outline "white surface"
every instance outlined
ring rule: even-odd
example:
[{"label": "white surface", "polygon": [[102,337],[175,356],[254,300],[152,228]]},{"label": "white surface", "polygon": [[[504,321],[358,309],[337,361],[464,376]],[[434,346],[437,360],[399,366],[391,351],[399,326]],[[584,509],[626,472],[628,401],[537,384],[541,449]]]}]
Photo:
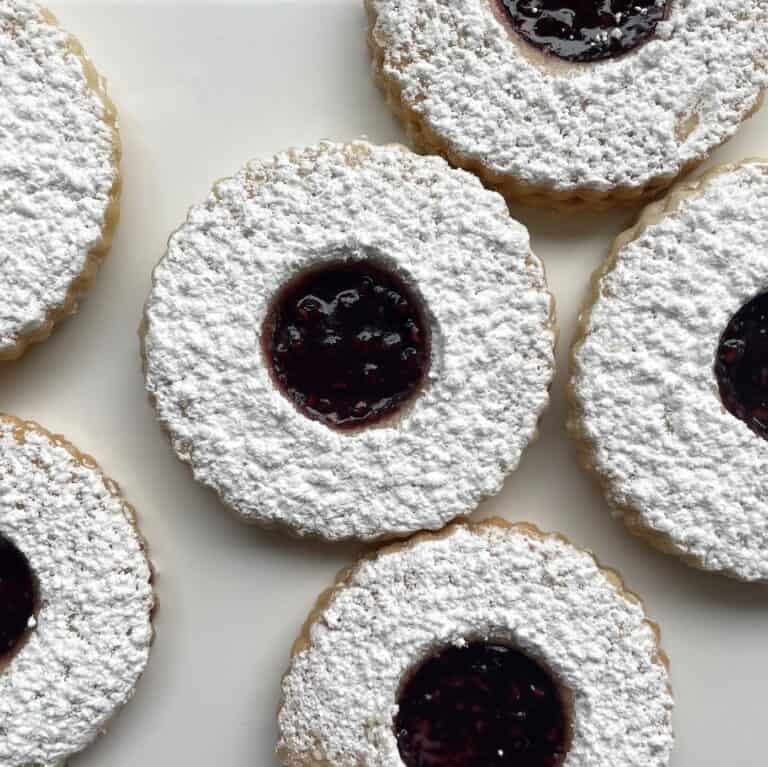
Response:
[{"label": "white surface", "polygon": [[[120,112],[125,149],[123,214],[115,246],[80,314],[14,366],[0,370],[0,407],[65,433],[81,449],[93,453],[136,506],[159,572],[158,637],[150,667],[135,699],[99,743],[72,763],[72,767],[251,767],[272,767],[279,685],[291,643],[317,594],[357,549],[302,543],[247,527],[223,511],[212,494],[197,487],[173,455],[143,394],[136,331],[153,264],[162,254],[166,238],[193,203],[203,199],[214,179],[234,172],[250,156],[266,157],[290,145],[313,143],[319,138],[350,139],[364,133],[377,142],[403,138],[369,79],[364,43],[364,15],[357,0],[323,2],[229,5],[53,4],[61,20],[80,38],[109,83]],[[673,767],[764,767],[763,739],[768,726],[767,684],[768,590],[694,572],[637,541],[610,517],[602,497],[576,464],[573,446],[565,435],[564,385],[568,347],[588,276],[604,255],[610,239],[636,217],[632,211],[595,217],[519,212],[532,231],[534,248],[547,264],[562,329],[552,406],[543,419],[542,439],[532,447],[500,496],[483,505],[481,513],[531,520],[548,529],[559,529],[623,572],[631,586],[646,598],[649,613],[662,623],[664,645],[672,659],[678,740]],[[768,152],[768,113],[762,111],[715,160],[722,161]]]}]

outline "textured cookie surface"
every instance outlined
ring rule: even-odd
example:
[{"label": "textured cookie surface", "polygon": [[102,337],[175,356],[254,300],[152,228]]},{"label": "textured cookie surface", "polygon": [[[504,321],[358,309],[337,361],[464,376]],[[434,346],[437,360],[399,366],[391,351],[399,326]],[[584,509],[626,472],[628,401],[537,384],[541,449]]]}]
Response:
[{"label": "textured cookie surface", "polygon": [[479,172],[486,181],[512,195],[530,199],[596,200],[602,197],[630,197],[659,190],[733,134],[744,117],[755,108],[768,80],[768,6],[761,0],[679,0],[673,3],[667,20],[660,22],[654,38],[625,56],[595,64],[568,64],[544,55],[520,39],[505,21],[500,0],[367,0],[372,23],[371,44],[384,87],[420,147],[445,153],[453,162]]},{"label": "textured cookie surface", "polygon": [[[170,239],[167,253],[156,269],[146,312],[144,344],[147,387],[178,456],[190,463],[197,479],[217,490],[226,504],[247,520],[288,525],[294,532],[336,539],[401,535],[423,528],[438,528],[454,517],[470,512],[482,497],[496,492],[532,437],[547,399],[553,368],[552,304],[540,262],[531,254],[527,230],[508,216],[503,200],[465,172],[451,170],[441,158],[422,158],[400,147],[376,147],[360,142],[350,145],[323,144],[313,149],[280,155],[271,163],[252,162],[232,178],[219,183],[207,202],[192,209],[186,222]],[[274,385],[260,347],[260,330],[272,297],[284,283],[305,268],[342,258],[375,260],[392,269],[422,298],[432,330],[432,360],[428,383],[411,407],[393,424],[342,434],[302,415]]]},{"label": "textured cookie surface", "polygon": [[97,737],[118,709],[131,698],[135,685],[147,662],[152,635],[151,615],[154,603],[151,569],[133,519],[133,513],[91,459],[77,453],[58,437],[53,437],[36,426],[0,416],[0,533],[25,555],[36,578],[39,604],[34,627],[15,655],[0,670],[0,763],[5,767],[61,767],[69,756],[81,750]]},{"label": "textured cookie surface", "polygon": [[0,245],[0,279],[3,289],[0,317],[0,360],[19,356],[28,342],[47,337],[53,323],[74,309],[108,247],[117,213],[119,147],[114,115],[95,72],[75,41],[59,28],[38,6],[27,0],[0,0],[0,228],[3,233]]},{"label": "textured cookie surface", "polygon": [[768,581],[768,512],[765,505],[764,477],[768,468],[768,443],[722,406],[714,370],[720,336],[739,308],[768,287],[768,164],[755,162],[720,170],[699,184],[679,188],[663,203],[650,207],[635,228],[618,240],[612,258],[598,284],[596,301],[583,322],[584,338],[575,345],[572,387],[574,406],[572,429],[585,445],[588,463],[603,481],[610,503],[624,516],[629,525],[661,547],[683,555],[690,564],[743,579]]},{"label": "textured cookie surface", "polygon": [[568,767],[614,767],[619,764],[658,767],[668,764],[673,742],[671,727],[672,699],[656,629],[646,618],[640,602],[625,590],[616,575],[602,570],[591,556],[559,537],[543,535],[530,526],[511,526],[497,522],[454,526],[442,534],[419,536],[404,544],[387,548],[343,575],[332,592],[321,599],[297,644],[283,684],[284,698],[279,715],[279,756],[288,767],[374,767],[402,767],[393,727],[402,677],[438,649],[486,638],[508,643],[542,662],[570,695],[572,739],[564,764]]}]

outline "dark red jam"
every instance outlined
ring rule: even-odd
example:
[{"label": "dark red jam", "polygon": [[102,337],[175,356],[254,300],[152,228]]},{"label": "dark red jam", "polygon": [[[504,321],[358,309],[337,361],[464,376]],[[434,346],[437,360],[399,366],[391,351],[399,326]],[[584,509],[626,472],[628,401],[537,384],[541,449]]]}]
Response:
[{"label": "dark red jam", "polygon": [[715,372],[722,402],[731,413],[744,422],[757,434],[768,439],[768,292],[759,295],[743,306],[731,319],[721,337],[716,357]]},{"label": "dark red jam", "polygon": [[428,659],[406,681],[398,700],[399,710],[394,724],[400,755],[406,767],[560,767],[565,757],[569,742],[569,723],[561,693],[554,681],[538,664],[526,655],[508,646],[478,641],[461,648],[451,647]]},{"label": "dark red jam", "polygon": [[430,362],[430,333],[418,300],[397,274],[368,261],[333,263],[301,274],[279,292],[265,321],[263,336],[265,353],[272,367],[273,375],[286,395],[302,413],[329,426],[344,429],[367,426],[393,413],[415,396],[422,387]]},{"label": "dark red jam", "polygon": [[501,0],[514,30],[529,43],[551,55],[572,62],[589,62],[617,57],[635,48],[650,38],[655,32],[658,22],[665,18],[670,0]]},{"label": "dark red jam", "polygon": [[35,611],[36,598],[35,580],[27,559],[15,545],[0,534],[0,664],[12,655],[26,635],[29,627],[29,622]]}]

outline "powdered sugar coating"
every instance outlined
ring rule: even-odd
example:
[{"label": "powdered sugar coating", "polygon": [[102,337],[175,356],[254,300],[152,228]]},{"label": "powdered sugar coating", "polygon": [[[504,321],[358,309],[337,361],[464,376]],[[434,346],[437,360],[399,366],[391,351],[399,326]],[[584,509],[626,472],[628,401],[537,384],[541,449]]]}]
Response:
[{"label": "powdered sugar coating", "polygon": [[36,427],[2,416],[0,425],[0,533],[23,551],[37,579],[40,605],[35,628],[5,668],[0,668],[0,763],[5,767],[60,767],[71,756],[93,741],[120,707],[132,697],[134,687],[147,662],[152,635],[151,614],[154,602],[150,567],[130,511],[113,486],[89,460],[74,454],[65,444]]},{"label": "powdered sugar coating", "polygon": [[619,765],[667,766],[673,744],[671,725],[672,702],[665,665],[660,660],[657,636],[637,601],[628,599],[600,570],[591,556],[559,538],[533,535],[527,530],[494,525],[458,526],[441,536],[426,536],[361,563],[340,585],[328,603],[313,619],[284,679],[278,752],[287,767],[402,767],[393,730],[397,696],[404,675],[428,655],[444,646],[478,638],[509,642],[543,662],[570,693],[573,741],[563,767],[612,767]]},{"label": "powdered sugar coating", "polygon": [[762,0],[674,0],[668,20],[660,23],[654,38],[631,53],[603,63],[569,65],[540,53],[511,31],[497,0],[370,0],[373,45],[384,54],[382,75],[398,89],[405,108],[444,143],[465,168],[480,164],[502,186],[510,177],[518,183],[559,193],[609,193],[617,189],[641,189],[652,184],[667,183],[731,136],[756,103],[768,82],[768,5]]},{"label": "powdered sugar coating", "polygon": [[0,276],[3,286],[3,309],[0,313],[0,358],[14,355],[14,347],[44,329],[51,316],[69,303],[74,283],[89,269],[92,252],[101,245],[118,173],[114,115],[109,112],[98,90],[89,83],[82,58],[74,52],[72,39],[28,0],[0,0],[0,201]]},{"label": "powdered sugar coating", "polygon": [[719,339],[731,317],[743,304],[768,287],[768,164],[757,162],[719,171],[698,188],[684,188],[672,197],[671,211],[657,220],[660,209],[654,208],[644,217],[647,221],[617,253],[615,265],[600,281],[598,298],[586,320],[584,341],[574,350],[574,385],[576,426],[590,447],[589,459],[606,486],[609,501],[622,512],[637,515],[636,521],[695,565],[746,580],[768,581],[768,513],[765,506],[764,478],[768,469],[768,444],[723,407],[713,367]]},{"label": "powdered sugar coating", "polygon": [[[527,230],[510,218],[502,199],[468,174],[450,169],[442,158],[421,158],[401,147],[377,147],[359,141],[350,145],[325,143],[313,149],[279,155],[272,163],[252,162],[232,178],[219,183],[206,203],[193,208],[186,222],[170,239],[167,254],[157,267],[147,307],[144,341],[147,387],[179,458],[190,463],[197,479],[215,489],[229,506],[247,520],[288,525],[294,532],[333,539],[382,537],[442,527],[448,520],[471,511],[483,496],[497,492],[536,430],[554,370],[552,308],[540,262],[531,254]],[[397,272],[425,302],[433,343],[430,379],[424,391],[398,421],[357,432],[340,433],[301,415],[273,384],[260,349],[259,332],[271,298],[282,284],[305,267],[333,259],[376,258]]]}]

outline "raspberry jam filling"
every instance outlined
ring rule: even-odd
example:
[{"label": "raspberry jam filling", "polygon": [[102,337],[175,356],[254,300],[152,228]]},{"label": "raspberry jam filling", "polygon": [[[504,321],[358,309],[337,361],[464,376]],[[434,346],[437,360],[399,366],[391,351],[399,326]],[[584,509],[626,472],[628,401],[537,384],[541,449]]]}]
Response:
[{"label": "raspberry jam filling", "polygon": [[653,36],[657,25],[666,16],[669,0],[500,0],[514,30],[529,43],[551,55],[572,62],[588,62],[617,57],[635,48]]},{"label": "raspberry jam filling", "polygon": [[15,545],[0,534],[0,665],[12,655],[26,635],[35,610],[36,598],[35,580],[27,559]]},{"label": "raspberry jam filling", "polygon": [[334,263],[304,272],[281,289],[268,313],[262,335],[265,353],[275,378],[284,393],[304,415],[338,429],[348,429],[370,425],[397,411],[421,390],[430,364],[430,334],[419,301],[402,279],[389,270],[368,261]]},{"label": "raspberry jam filling", "polygon": [[715,373],[718,383],[721,400],[730,413],[745,422],[755,433],[768,440],[768,291],[746,303],[731,319],[721,337],[716,356]]},{"label": "raspberry jam filling", "polygon": [[563,763],[569,743],[569,726],[564,703],[557,685],[545,670],[525,654],[505,645],[476,641],[462,647],[450,647],[427,659],[406,681],[398,701],[399,710],[394,724],[400,755],[406,767],[558,767]]}]

